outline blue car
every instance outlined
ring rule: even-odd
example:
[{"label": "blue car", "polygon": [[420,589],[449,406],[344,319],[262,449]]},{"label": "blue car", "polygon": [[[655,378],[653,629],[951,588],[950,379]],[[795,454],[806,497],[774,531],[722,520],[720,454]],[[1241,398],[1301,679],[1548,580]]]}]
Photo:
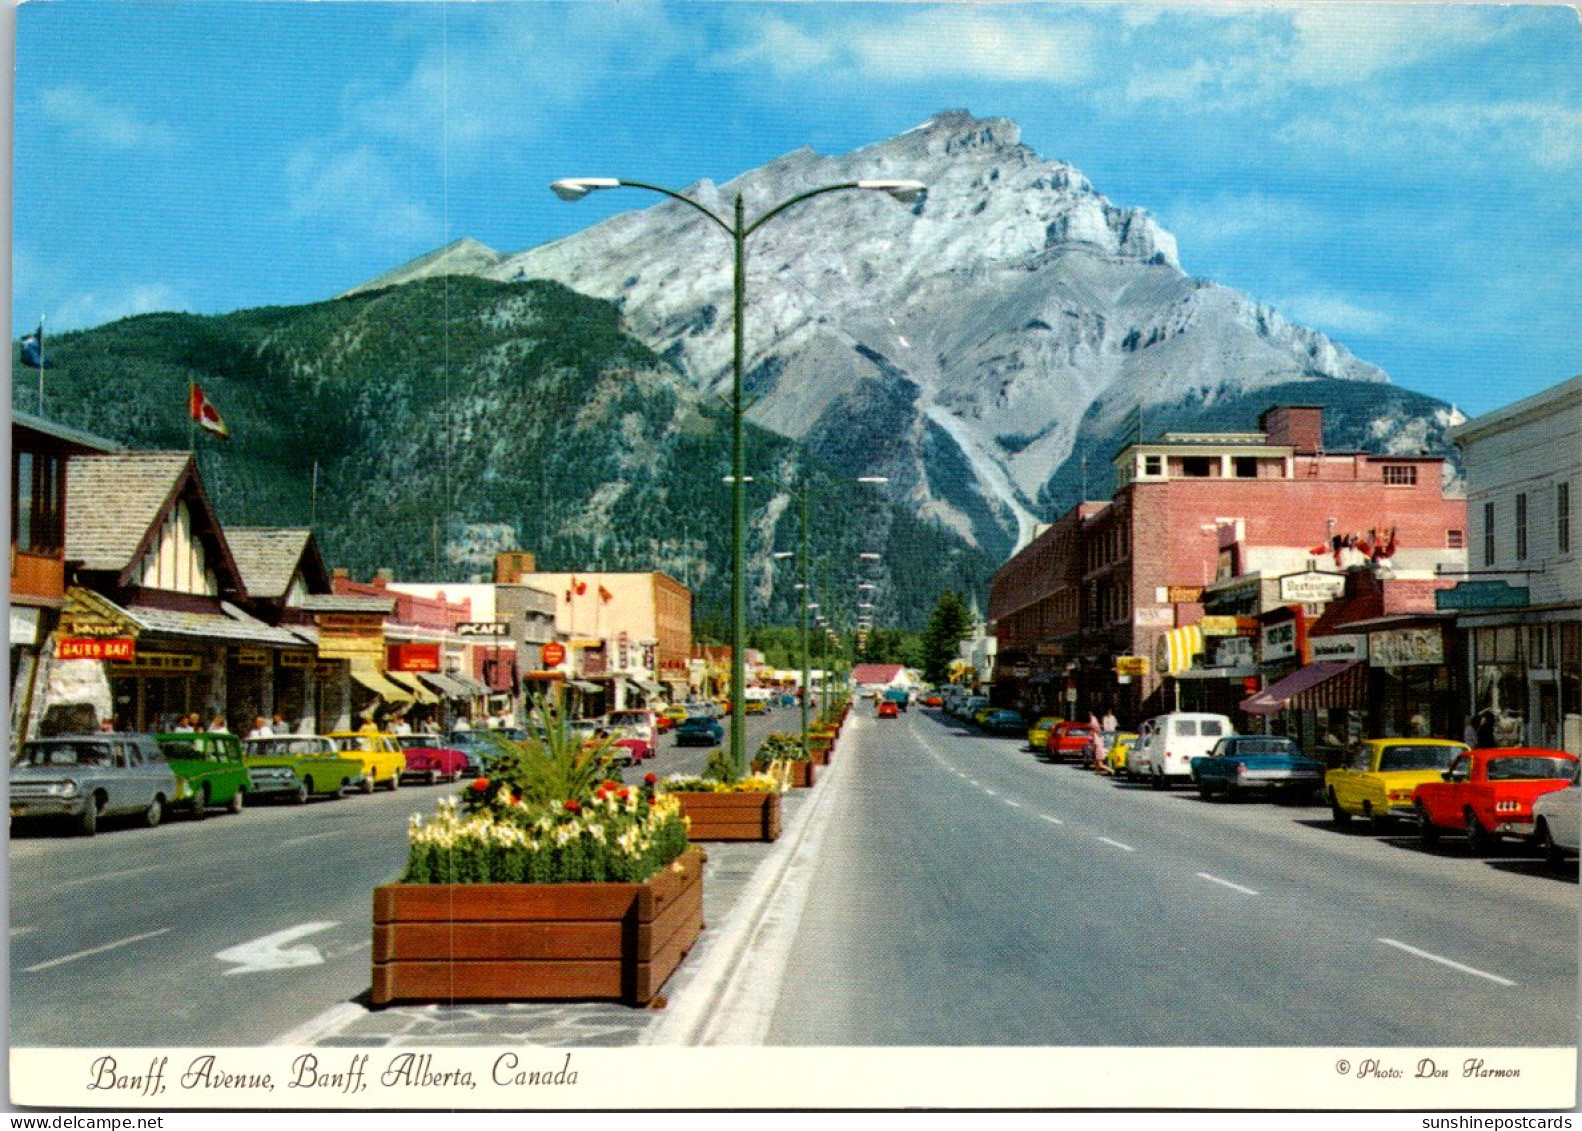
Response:
[{"label": "blue car", "polygon": [[724,737],[724,728],[716,719],[701,715],[694,715],[682,720],[675,729],[677,746],[703,745],[712,746],[722,744]]},{"label": "blue car", "polygon": [[1204,800],[1218,796],[1231,800],[1248,792],[1257,791],[1294,797],[1305,797],[1316,793],[1323,784],[1324,767],[1321,762],[1303,755],[1295,742],[1284,736],[1227,736],[1218,741],[1209,755],[1191,758],[1191,774]]}]

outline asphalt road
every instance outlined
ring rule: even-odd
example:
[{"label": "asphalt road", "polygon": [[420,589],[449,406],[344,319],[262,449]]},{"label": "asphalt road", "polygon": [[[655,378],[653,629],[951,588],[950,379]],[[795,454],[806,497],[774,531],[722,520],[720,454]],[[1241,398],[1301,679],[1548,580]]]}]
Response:
[{"label": "asphalt road", "polygon": [[936,712],[913,710],[894,721],[873,719],[864,705],[841,738],[849,782],[838,797],[768,1036],[771,1045],[1313,1046],[1318,1045],[1574,1046],[1576,1042],[1578,891],[1574,866],[1557,875],[1520,845],[1476,859],[1455,839],[1425,853],[1408,827],[1391,834],[1334,831],[1324,806],[1202,801],[1194,791],[1129,786],[1067,764],[1040,764],[1016,739],[987,737]]},{"label": "asphalt road", "polygon": [[[406,786],[397,792],[313,801],[304,806],[258,804],[235,816],[214,809],[203,823],[173,816],[155,830],[117,821],[91,840],[40,827],[17,830],[10,840],[10,1041],[16,1046],[249,1046],[267,1043],[368,990],[372,889],[397,877],[405,863],[407,822],[413,813],[432,814],[437,799],[456,786]],[[664,736],[657,757],[623,772],[623,777],[702,771],[709,749],[676,749],[672,736]],[[749,750],[768,730],[794,728],[793,713],[749,718]]]}]

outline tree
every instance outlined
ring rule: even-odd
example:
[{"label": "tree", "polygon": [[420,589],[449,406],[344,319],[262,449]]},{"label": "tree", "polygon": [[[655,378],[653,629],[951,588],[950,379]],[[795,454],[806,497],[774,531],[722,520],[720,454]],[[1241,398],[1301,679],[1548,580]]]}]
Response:
[{"label": "tree", "polygon": [[972,619],[966,604],[958,592],[950,590],[941,595],[923,633],[922,664],[925,678],[931,683],[939,684],[947,681],[950,663],[956,659],[959,643],[971,633]]}]

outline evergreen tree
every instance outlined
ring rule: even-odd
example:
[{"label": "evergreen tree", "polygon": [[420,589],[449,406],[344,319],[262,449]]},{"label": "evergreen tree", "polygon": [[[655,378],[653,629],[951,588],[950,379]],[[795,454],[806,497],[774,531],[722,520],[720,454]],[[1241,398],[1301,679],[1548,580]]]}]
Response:
[{"label": "evergreen tree", "polygon": [[959,592],[948,590],[941,595],[923,633],[921,660],[925,678],[931,683],[940,684],[947,681],[950,665],[956,659],[959,643],[970,634],[972,626],[971,614]]}]

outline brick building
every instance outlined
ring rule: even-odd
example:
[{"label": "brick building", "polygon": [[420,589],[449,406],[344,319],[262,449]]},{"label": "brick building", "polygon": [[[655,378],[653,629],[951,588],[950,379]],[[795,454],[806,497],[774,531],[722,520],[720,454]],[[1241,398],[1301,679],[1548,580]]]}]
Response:
[{"label": "brick building", "polygon": [[[1203,647],[1201,632],[1191,632],[1204,615],[1204,589],[1233,578],[1276,578],[1313,571],[1318,563],[1337,572],[1385,551],[1396,576],[1430,582],[1442,568],[1465,566],[1466,503],[1445,495],[1443,457],[1325,451],[1321,407],[1274,407],[1260,416],[1258,433],[1167,433],[1156,441],[1130,443],[1114,457],[1118,488],[1108,502],[1084,502],[1066,514],[1002,567],[991,586],[990,623],[1001,644],[995,702],[1095,714],[1112,706],[1125,724],[1172,706],[1160,693],[1164,678],[1188,666]],[[1116,658],[1146,658],[1148,671],[1122,682],[1116,676]]]}]

